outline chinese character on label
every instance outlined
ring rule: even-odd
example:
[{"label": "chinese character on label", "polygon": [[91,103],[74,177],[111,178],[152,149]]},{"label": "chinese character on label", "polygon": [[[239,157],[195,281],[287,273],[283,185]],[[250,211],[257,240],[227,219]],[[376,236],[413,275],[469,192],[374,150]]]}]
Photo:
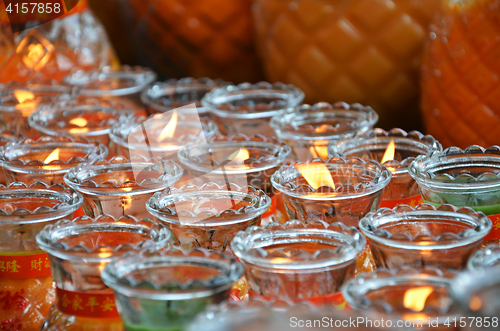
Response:
[{"label": "chinese character on label", "polygon": [[42,265],[42,260],[40,259],[39,258],[37,262],[37,260],[32,260],[31,263],[31,270],[36,270],[41,271]]},{"label": "chinese character on label", "polygon": [[11,273],[18,273],[21,267],[18,265],[16,260],[14,260],[10,262],[7,262],[7,271]]},{"label": "chinese character on label", "polygon": [[78,295],[75,295],[72,306],[73,310],[77,311],[78,310],[83,310],[83,307],[81,306],[82,300]]},{"label": "chinese character on label", "polygon": [[101,306],[103,312],[108,311],[113,311],[115,307],[115,305],[114,301],[110,297],[106,297],[106,299]]},{"label": "chinese character on label", "polygon": [[98,306],[99,305],[97,301],[96,297],[90,297],[88,300],[87,304],[86,305],[86,306],[91,308],[90,309],[93,313],[94,306]]},{"label": "chinese character on label", "polygon": [[68,299],[66,294],[64,294],[61,299],[61,303],[64,308],[68,307],[70,303],[69,299]]}]

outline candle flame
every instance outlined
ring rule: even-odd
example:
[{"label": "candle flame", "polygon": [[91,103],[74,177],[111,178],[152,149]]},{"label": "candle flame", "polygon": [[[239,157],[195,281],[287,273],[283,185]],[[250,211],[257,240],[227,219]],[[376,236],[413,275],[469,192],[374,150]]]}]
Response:
[{"label": "candle flame", "polygon": [[392,160],[394,160],[395,152],[395,145],[394,140],[391,140],[386,150],[382,159],[381,164],[382,164],[385,162]]},{"label": "candle flame", "polygon": [[70,119],[69,123],[80,127],[85,127],[87,125],[88,121],[84,118],[75,118],[71,120]]},{"label": "candle flame", "polygon": [[174,136],[176,129],[178,118],[177,112],[174,110],[172,115],[169,121],[165,127],[162,130],[157,138],[158,142],[162,142],[164,140],[168,138],[172,138]]},{"label": "candle flame", "polygon": [[472,311],[478,311],[482,306],[482,302],[480,298],[476,296],[473,296],[470,301],[469,306]]},{"label": "candle flame", "polygon": [[424,309],[426,300],[430,296],[433,291],[433,288],[429,286],[411,289],[410,289],[405,292],[404,299],[404,307],[412,310],[416,312],[420,312]]},{"label": "candle flame", "polygon": [[250,155],[248,149],[244,148],[242,148],[237,151],[233,152],[229,157],[228,159],[240,163],[244,163],[245,160],[249,159]]},{"label": "candle flame", "polygon": [[320,158],[326,160],[328,159],[328,148],[325,146],[312,146],[308,149],[310,149],[310,152],[314,159],[315,158]]},{"label": "candle flame", "polygon": [[328,186],[335,189],[335,185],[332,177],[330,172],[327,167],[323,164],[299,164],[294,165],[297,169],[306,180],[310,186],[316,189],[323,186]]},{"label": "candle flame", "polygon": [[58,160],[59,158],[60,151],[59,148],[57,148],[48,155],[48,156],[44,161],[45,164],[47,164],[55,160]]},{"label": "candle flame", "polygon": [[13,93],[19,104],[22,104],[26,102],[27,101],[31,101],[35,99],[35,95],[30,91],[20,89],[16,89]]},{"label": "candle flame", "polygon": [[[112,253],[108,252],[102,252],[98,254],[99,258],[105,259],[111,257],[112,255]],[[107,263],[108,262],[100,262],[100,263],[98,267],[99,270],[102,274],[102,272],[105,267]]]}]

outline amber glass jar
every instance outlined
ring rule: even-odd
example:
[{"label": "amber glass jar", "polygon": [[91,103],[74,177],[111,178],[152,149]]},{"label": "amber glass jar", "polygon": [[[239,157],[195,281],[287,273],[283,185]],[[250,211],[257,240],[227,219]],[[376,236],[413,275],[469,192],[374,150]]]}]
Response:
[{"label": "amber glass jar", "polygon": [[265,69],[268,80],[294,84],[305,92],[306,98],[305,102],[310,104],[322,101],[333,103],[339,101],[369,105],[380,115],[379,125],[384,128],[399,127],[410,130],[418,129],[419,123],[418,103],[419,93],[419,67],[425,38],[428,33],[428,28],[440,0],[255,0],[254,12],[256,21],[258,47],[263,56]]},{"label": "amber glass jar", "polygon": [[443,0],[442,8],[432,27],[423,63],[422,84],[422,107],[426,131],[440,141],[444,147],[457,146],[463,148],[473,144],[487,146],[499,144],[500,136],[498,129],[500,125],[500,64],[498,60],[500,53],[500,0]]},{"label": "amber glass jar", "polygon": [[197,78],[202,77],[219,78],[237,83],[246,81],[255,82],[263,79],[254,47],[254,38],[251,11],[252,0],[129,0],[121,2],[123,15],[128,24],[127,28],[132,30],[130,35],[133,40],[133,47],[143,62],[157,71],[169,77],[180,78],[189,76]]}]

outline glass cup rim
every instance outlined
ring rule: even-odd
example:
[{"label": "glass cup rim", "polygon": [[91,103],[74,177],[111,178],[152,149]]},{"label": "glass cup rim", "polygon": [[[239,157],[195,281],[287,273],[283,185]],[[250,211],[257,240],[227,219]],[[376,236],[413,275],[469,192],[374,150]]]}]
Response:
[{"label": "glass cup rim", "polygon": [[[62,80],[67,84],[81,87],[80,95],[100,97],[104,95],[119,96],[124,96],[140,92],[155,80],[157,76],[155,72],[148,68],[139,66],[133,66],[123,65],[116,69],[108,66],[98,69],[86,70],[78,69],[73,71]],[[111,78],[126,80],[132,82],[132,86],[110,89],[93,88],[89,89],[85,88],[85,85],[94,81],[100,81]]]},{"label": "glass cup rim", "polygon": [[[371,212],[361,219],[359,223],[360,231],[371,241],[394,248],[413,250],[446,250],[466,246],[482,240],[490,231],[492,227],[492,223],[490,219],[481,212],[477,212],[471,208],[465,207],[460,208],[447,204],[436,207],[430,204],[423,203],[414,207],[403,205],[397,206],[392,209],[386,208],[381,208],[375,212]],[[464,230],[458,234],[448,232],[436,237],[429,235],[434,239],[434,243],[424,246],[420,245],[412,240],[416,239],[409,236],[407,241],[396,240],[382,235],[375,229],[388,223],[392,224],[413,222],[417,223],[430,219],[451,220],[472,226],[472,228]]]},{"label": "glass cup rim", "polygon": [[[290,140],[304,142],[309,142],[317,140],[321,140],[336,141],[345,137],[354,135],[360,130],[365,131],[374,126],[378,119],[378,115],[371,107],[358,104],[348,104],[344,102],[339,102],[331,104],[326,102],[322,102],[312,105],[304,104],[294,107],[290,107],[286,109],[284,114],[275,115],[271,120],[270,125],[274,130],[279,138],[285,140]],[[338,131],[332,126],[330,131],[325,135],[309,135],[305,133],[298,133],[292,130],[286,130],[285,125],[292,125],[298,121],[304,121],[307,125],[307,120],[316,118],[321,114],[328,119],[335,118],[342,114],[349,114],[353,115],[350,129],[343,131]]]},{"label": "glass cup rim", "polygon": [[[271,205],[271,198],[262,191],[251,186],[240,187],[239,185],[232,183],[220,186],[216,183],[206,183],[200,186],[189,184],[185,185],[180,188],[170,188],[162,192],[155,193],[146,203],[146,208],[150,214],[167,223],[173,225],[183,225],[191,227],[199,227],[203,228],[208,227],[225,226],[245,222],[262,215],[268,210]],[[248,198],[252,198],[252,204],[239,209],[232,214],[227,214],[227,209],[213,215],[209,221],[203,221],[185,222],[179,221],[179,217],[175,217],[181,212],[186,212],[183,214],[190,214],[194,221],[199,215],[188,210],[175,211],[173,215],[160,210],[160,205],[168,205],[180,201],[187,201],[207,197],[213,199],[215,194],[215,199],[220,198],[241,199]],[[191,218],[189,215],[184,217]],[[215,221],[212,217],[216,217]]]},{"label": "glass cup rim", "polygon": [[463,175],[453,176],[446,173],[441,180],[434,175],[433,170],[440,170],[438,171],[460,168],[460,165],[466,166],[474,166],[471,162],[471,155],[480,162],[492,167],[500,168],[500,146],[493,146],[486,148],[476,145],[472,145],[463,150],[457,147],[450,147],[443,151],[432,151],[425,155],[418,156],[410,165],[408,169],[410,174],[420,187],[433,189],[439,191],[487,191],[500,189],[500,171],[495,174],[490,172],[481,174],[477,178],[469,175],[466,179]]},{"label": "glass cup rim", "polygon": [[[190,156],[191,152],[196,149],[203,149],[212,150],[216,148],[227,148],[234,147],[236,149],[241,148],[245,148],[249,149],[253,146],[275,150],[275,155],[261,160],[256,160],[252,164],[252,168],[238,169],[223,169],[226,174],[232,174],[258,172],[276,167],[283,163],[291,152],[291,147],[287,145],[284,141],[274,138],[266,138],[260,135],[249,137],[242,134],[238,134],[230,137],[214,136],[208,143],[199,145],[188,145],[181,149],[177,155],[180,162],[188,168],[200,171],[217,173],[218,169],[211,165],[208,166],[194,160]],[[228,140],[220,140],[224,138]]]},{"label": "glass cup rim", "polygon": [[[266,118],[270,118],[282,112],[287,108],[299,105],[304,100],[304,92],[298,88],[291,84],[286,84],[278,82],[271,84],[267,82],[260,82],[253,84],[247,82],[236,85],[231,85],[215,88],[204,96],[201,101],[202,106],[206,108],[211,113],[222,118],[249,119]],[[256,111],[246,112],[237,112],[233,110],[225,110],[220,108],[219,106],[222,102],[218,99],[223,99],[236,94],[247,94],[249,95],[263,93],[275,93],[279,92],[283,95],[282,99],[286,101],[287,105],[277,110]]]},{"label": "glass cup rim", "polygon": [[[152,252],[142,251],[138,253],[131,253],[112,261],[105,267],[101,276],[106,285],[122,295],[141,299],[164,300],[184,300],[211,296],[229,289],[243,274],[243,266],[234,259],[220,252],[211,252],[205,249],[199,248],[187,251],[175,246],[167,250]],[[170,282],[159,284],[152,281],[136,281],[131,277],[124,276],[132,272],[162,266],[180,266],[192,265],[221,270],[223,274],[214,276],[207,280],[193,280],[186,283]],[[172,287],[177,288],[177,292],[172,292]],[[141,285],[148,285],[142,289]]]},{"label": "glass cup rim", "polygon": [[[271,176],[271,182],[274,188],[287,195],[297,198],[306,198],[312,200],[333,200],[350,199],[369,195],[382,190],[388,185],[392,177],[392,173],[384,166],[373,160],[366,161],[355,157],[351,158],[337,157],[333,157],[327,160],[317,158],[306,162],[299,161],[289,165],[284,165]],[[345,171],[348,169],[364,169],[373,173],[373,180],[367,181],[368,185],[359,185],[357,192],[345,194],[338,193],[342,186],[337,186],[334,193],[326,193],[320,192],[309,185],[307,185],[309,192],[301,193],[292,188],[288,188],[284,184],[291,180],[295,179],[301,176],[300,172],[295,165],[313,166],[318,165],[322,165],[326,166],[328,170],[340,169]],[[292,174],[295,177],[291,178]]]},{"label": "glass cup rim", "polygon": [[[89,163],[83,163],[69,170],[64,177],[65,184],[70,187],[83,194],[96,195],[138,195],[156,192],[159,190],[163,190],[170,186],[175,184],[183,175],[183,170],[178,164],[171,160],[157,157],[150,158],[140,157],[135,157],[128,159],[122,156],[118,155],[109,160],[95,160]],[[84,178],[78,178],[84,175],[89,176],[93,176],[95,172],[111,173],[115,171],[134,170],[134,165],[139,166],[150,166],[159,167],[163,173],[157,178],[144,179],[141,183],[134,181],[128,181],[124,182],[119,185],[114,182],[114,186],[107,185],[103,186],[93,181],[87,184]],[[161,177],[168,175],[167,179]]]},{"label": "glass cup rim", "polygon": [[[31,197],[36,196],[42,198],[48,198],[49,196],[53,199],[59,199],[61,202],[52,207],[45,206],[37,208],[33,211],[21,208],[10,212],[3,210],[0,219],[0,227],[9,226],[17,226],[23,224],[30,224],[45,223],[66,217],[75,212],[83,203],[83,198],[79,193],[72,189],[61,184],[55,184],[51,185],[41,182],[37,182],[30,184],[26,184],[22,182],[14,182],[7,185],[0,185],[0,197],[4,195],[19,195],[19,197]],[[15,199],[13,196],[8,199]]]},{"label": "glass cup rim", "polygon": [[[244,231],[239,231],[236,235],[231,243],[232,252],[244,263],[273,269],[277,272],[284,269],[299,272],[311,272],[317,269],[321,269],[344,265],[355,260],[366,245],[366,238],[354,227],[348,227],[340,222],[329,224],[323,221],[317,220],[307,222],[296,220],[292,220],[282,224],[272,222],[262,227],[253,226]],[[277,264],[272,262],[261,253],[259,257],[248,253],[254,249],[257,250],[262,247],[276,245],[276,241],[280,239],[285,240],[288,238],[295,243],[298,242],[299,235],[307,236],[312,234],[316,236],[320,236],[333,241],[342,242],[347,245],[345,249],[338,250],[337,248],[327,249],[322,249],[309,256],[309,260],[301,260]]]}]

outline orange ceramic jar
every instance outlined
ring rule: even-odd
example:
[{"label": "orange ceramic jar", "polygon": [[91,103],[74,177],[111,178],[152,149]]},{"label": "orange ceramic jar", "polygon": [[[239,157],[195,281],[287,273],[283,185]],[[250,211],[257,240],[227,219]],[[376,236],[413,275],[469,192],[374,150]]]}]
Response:
[{"label": "orange ceramic jar", "polygon": [[440,141],[444,147],[457,146],[463,148],[475,144],[483,146],[497,145],[500,141],[500,133],[497,129],[500,125],[500,64],[498,60],[500,53],[500,0],[473,0],[459,1],[445,0],[432,28],[424,59],[422,79],[422,107],[426,131]]},{"label": "orange ceramic jar", "polygon": [[305,92],[306,97],[305,102],[310,104],[322,101],[333,103],[339,101],[369,105],[380,115],[379,125],[384,128],[401,127],[409,130],[418,129],[420,120],[418,110],[419,90],[418,86],[420,61],[425,38],[428,34],[428,26],[441,0],[255,0],[254,14],[255,12],[258,45],[264,59],[264,66],[270,82],[277,81],[294,84]]},{"label": "orange ceramic jar", "polygon": [[254,37],[251,10],[252,0],[129,0],[120,2],[127,22],[131,22],[132,37],[140,56],[148,58],[149,64],[160,73],[174,78],[191,77],[198,78],[202,77],[219,78],[236,83],[248,81],[255,82],[263,79],[254,47]]},{"label": "orange ceramic jar", "polygon": [[[110,63],[114,55],[103,27],[87,7],[87,0],[65,0],[64,3],[72,9],[67,12],[61,17],[36,27],[17,32],[12,29],[10,23],[21,28],[29,26],[22,17],[15,19],[11,17],[10,21],[3,1],[0,2],[0,83],[7,83],[13,80],[22,82],[34,78],[48,78],[60,80],[74,68],[91,68],[100,67]],[[30,12],[33,6],[29,6]]]}]

